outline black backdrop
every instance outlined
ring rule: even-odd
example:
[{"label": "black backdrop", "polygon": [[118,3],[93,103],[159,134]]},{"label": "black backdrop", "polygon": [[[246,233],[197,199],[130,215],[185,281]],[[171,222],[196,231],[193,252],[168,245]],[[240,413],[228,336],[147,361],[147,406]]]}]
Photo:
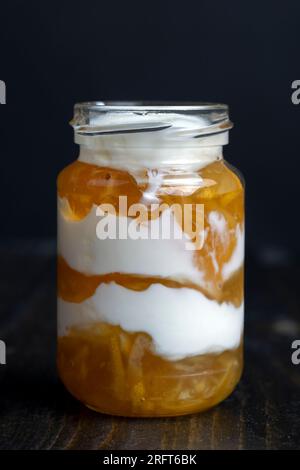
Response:
[{"label": "black backdrop", "polygon": [[299,48],[300,30],[300,0],[275,1],[187,1],[163,0],[159,2],[93,1],[35,1],[7,0],[0,8],[0,79],[7,83],[7,104],[0,107],[1,223],[1,238],[55,237],[55,180],[57,172],[75,158],[77,150],[73,140],[72,129],[68,126],[74,102],[85,100],[125,99],[221,101],[229,104],[235,128],[231,132],[231,143],[225,149],[225,157],[243,172],[247,186],[247,224],[248,246],[255,250],[276,247],[291,254],[298,253],[299,227],[299,185],[298,174],[300,167],[299,142],[300,107],[291,103],[291,82],[300,78]]}]

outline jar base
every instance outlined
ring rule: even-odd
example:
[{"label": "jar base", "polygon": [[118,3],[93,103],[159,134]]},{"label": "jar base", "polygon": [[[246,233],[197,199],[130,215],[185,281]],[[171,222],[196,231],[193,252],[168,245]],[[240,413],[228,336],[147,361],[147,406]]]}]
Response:
[{"label": "jar base", "polygon": [[211,409],[216,407],[229,397],[233,393],[235,389],[236,385],[220,400],[220,399],[215,403],[212,402],[201,407],[194,407],[194,409],[191,407],[185,410],[182,409],[177,412],[174,411],[170,412],[154,412],[144,413],[124,412],[124,413],[116,411],[108,410],[91,405],[87,403],[83,403],[86,408],[97,413],[102,414],[109,416],[112,416],[128,418],[149,418],[147,419],[156,418],[160,418],[175,417],[191,415],[205,412]]},{"label": "jar base", "polygon": [[128,417],[158,417],[179,416],[201,412],[215,406],[230,395],[240,379],[243,364],[242,343],[237,349],[225,351],[221,353],[196,356],[178,361],[168,361],[154,354],[151,348],[151,341],[143,333],[131,334],[122,331],[119,327],[100,324],[88,328],[71,330],[68,335],[58,339],[58,369],[61,379],[71,394],[90,409],[104,414]]},{"label": "jar base", "polygon": [[169,414],[165,413],[157,414],[138,414],[122,413],[105,411],[84,403],[85,407],[92,411],[96,412],[96,413],[114,417],[120,417],[132,419],[142,418],[143,419],[168,418],[184,416],[200,413],[203,413],[219,405],[218,404],[207,407],[200,410],[181,412]]}]

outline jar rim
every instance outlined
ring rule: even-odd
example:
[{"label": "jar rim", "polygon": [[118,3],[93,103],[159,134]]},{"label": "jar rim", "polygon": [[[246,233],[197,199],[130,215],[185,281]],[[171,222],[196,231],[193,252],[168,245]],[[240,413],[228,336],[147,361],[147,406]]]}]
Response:
[{"label": "jar rim", "polygon": [[220,146],[228,144],[228,131],[233,127],[229,117],[228,105],[219,103],[199,102],[113,101],[90,101],[75,104],[74,111],[74,117],[70,123],[74,129],[75,143],[91,146],[122,147],[150,147],[154,148],[186,146],[196,147],[203,146]]},{"label": "jar rim", "polygon": [[228,105],[223,103],[188,101],[114,101],[88,101],[76,103],[74,109],[77,110],[87,110],[101,112],[106,112],[110,111],[117,112],[134,112],[139,111],[151,113],[164,112],[199,112],[203,111],[216,112],[221,111],[228,112]]}]

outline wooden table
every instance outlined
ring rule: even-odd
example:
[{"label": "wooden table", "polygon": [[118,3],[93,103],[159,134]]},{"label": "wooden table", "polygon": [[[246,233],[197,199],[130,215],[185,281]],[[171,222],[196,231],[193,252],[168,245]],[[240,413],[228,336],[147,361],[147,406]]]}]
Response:
[{"label": "wooden table", "polygon": [[230,449],[294,449],[300,447],[300,367],[291,363],[291,342],[300,337],[300,305],[299,268],[283,259],[276,264],[264,264],[248,260],[246,323],[246,365],[242,381],[233,395],[218,407],[202,414],[166,419],[127,419],[101,415],[90,411],[72,398],[64,389],[57,378],[55,364],[56,309],[55,298],[55,247],[53,242],[32,241],[28,242],[4,244],[0,245],[0,289],[1,297],[0,338],[7,343],[7,365],[0,365],[0,449],[7,449]]}]

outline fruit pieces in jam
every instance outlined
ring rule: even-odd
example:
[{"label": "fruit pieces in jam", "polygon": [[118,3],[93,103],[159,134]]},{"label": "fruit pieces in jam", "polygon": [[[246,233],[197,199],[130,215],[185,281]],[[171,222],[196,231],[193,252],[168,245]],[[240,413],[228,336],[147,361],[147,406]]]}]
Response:
[{"label": "fruit pieces in jam", "polygon": [[196,356],[176,361],[168,361],[153,353],[151,337],[144,333],[129,333],[116,326],[99,323],[86,328],[71,328],[68,335],[58,338],[58,369],[63,382],[68,390],[78,399],[93,409],[106,413],[127,416],[168,416],[185,414],[208,409],[226,398],[232,391],[239,380],[242,368],[242,347],[218,354],[209,354]]}]

